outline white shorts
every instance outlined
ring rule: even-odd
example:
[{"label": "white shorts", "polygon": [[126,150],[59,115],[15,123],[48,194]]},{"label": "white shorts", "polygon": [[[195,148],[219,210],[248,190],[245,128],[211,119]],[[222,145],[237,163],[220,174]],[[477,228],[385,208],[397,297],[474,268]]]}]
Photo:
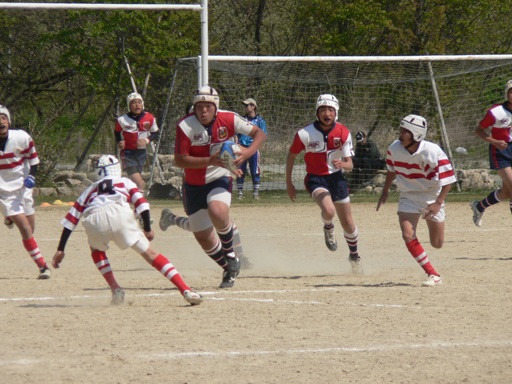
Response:
[{"label": "white shorts", "polygon": [[140,254],[146,251],[149,247],[149,241],[144,235],[135,219],[134,214],[129,208],[116,204],[110,204],[99,208],[95,208],[85,213],[82,223],[87,235],[89,244],[93,248],[102,251],[108,250],[110,241],[112,241],[122,250],[131,247]]},{"label": "white shorts", "polygon": [[16,191],[11,192],[1,191],[0,194],[0,208],[2,213],[4,217],[13,216],[21,214],[25,214],[26,216],[30,216],[35,213],[33,195],[33,190],[24,187]]},{"label": "white shorts", "polygon": [[[214,226],[208,214],[208,209],[201,209],[188,217],[189,218],[190,228],[192,232],[198,232]],[[220,201],[225,203],[229,207],[231,203],[231,193],[221,188],[215,188],[208,194],[207,199],[208,204],[212,201]]]},{"label": "white shorts", "polygon": [[[437,195],[435,196],[423,194],[400,194],[397,212],[412,213],[422,214],[422,210],[427,208],[431,204],[435,202]],[[434,217],[429,219],[435,222],[444,222],[446,218],[445,215],[445,204],[443,203],[438,213]]]}]

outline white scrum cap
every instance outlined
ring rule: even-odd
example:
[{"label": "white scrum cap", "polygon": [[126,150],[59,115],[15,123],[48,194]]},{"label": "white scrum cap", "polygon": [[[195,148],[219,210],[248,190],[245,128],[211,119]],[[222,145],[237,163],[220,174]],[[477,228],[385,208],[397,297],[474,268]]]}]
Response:
[{"label": "white scrum cap", "polygon": [[339,105],[338,99],[333,95],[329,94],[323,94],[318,97],[316,104],[316,110],[315,108],[316,113],[318,113],[318,109],[323,106],[326,106],[334,108],[336,113],[336,120],[338,119]]},{"label": "white scrum cap", "polygon": [[96,166],[98,170],[98,175],[102,177],[108,176],[115,177],[121,177],[121,172],[122,174],[121,167],[119,161],[115,156],[111,155],[101,155],[98,159]]},{"label": "white scrum cap", "polygon": [[6,115],[8,120],[9,124],[11,124],[11,120],[9,111],[5,106],[1,105],[0,106],[0,114],[2,114]]},{"label": "white scrum cap", "polygon": [[143,109],[144,107],[144,102],[142,97],[139,93],[135,92],[131,92],[127,97],[127,106],[129,110],[130,108],[130,102],[137,99],[140,100],[141,100]]},{"label": "white scrum cap", "polygon": [[199,102],[209,102],[215,104],[217,111],[219,108],[219,103],[220,101],[219,96],[216,90],[210,86],[206,85],[207,86],[202,86],[202,87],[195,91],[194,96],[192,101],[194,106]]},{"label": "white scrum cap", "polygon": [[509,80],[506,85],[505,88],[505,99],[509,100],[508,99],[508,93],[511,88],[512,90],[512,80]]},{"label": "white scrum cap", "polygon": [[401,124],[400,122],[400,127],[405,129],[411,132],[415,141],[418,142],[424,139],[426,135],[427,131],[427,122],[425,118],[421,116],[413,114],[410,114],[402,119]]}]

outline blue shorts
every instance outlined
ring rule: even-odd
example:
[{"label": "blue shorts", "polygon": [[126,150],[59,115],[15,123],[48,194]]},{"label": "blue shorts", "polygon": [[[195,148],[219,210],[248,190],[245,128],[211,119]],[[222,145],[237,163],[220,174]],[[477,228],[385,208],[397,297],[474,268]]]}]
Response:
[{"label": "blue shorts", "polygon": [[326,189],[330,193],[331,197],[334,202],[342,200],[348,197],[349,193],[348,182],[344,175],[341,171],[340,171],[327,175],[321,175],[307,174],[304,180],[304,184],[307,191],[311,194],[318,188]]},{"label": "blue shorts", "polygon": [[137,149],[133,150],[121,150],[121,158],[123,169],[129,175],[136,173],[142,173],[144,166],[146,162],[146,156],[147,154],[146,149]]},{"label": "blue shorts", "polygon": [[207,197],[211,191],[217,188],[223,189],[230,193],[232,192],[232,177],[223,177],[214,181],[204,185],[198,186],[186,184],[183,185],[183,204],[186,214],[189,216],[197,212],[202,209],[208,209],[208,204]]},{"label": "blue shorts", "polygon": [[512,142],[509,142],[507,149],[501,150],[497,149],[494,145],[489,144],[489,155],[490,169],[495,170],[506,168],[512,166]]}]

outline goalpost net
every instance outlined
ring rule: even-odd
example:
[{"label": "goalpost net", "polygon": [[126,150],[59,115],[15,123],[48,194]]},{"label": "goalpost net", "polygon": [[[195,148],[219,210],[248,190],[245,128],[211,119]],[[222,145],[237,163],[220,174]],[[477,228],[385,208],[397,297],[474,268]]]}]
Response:
[{"label": "goalpost net", "polygon": [[[440,144],[451,159],[456,169],[488,169],[488,144],[475,136],[474,131],[490,106],[504,102],[504,88],[507,81],[512,78],[512,55],[478,57],[473,56],[444,59],[440,56],[400,58],[384,57],[363,58],[334,61],[330,58],[310,58],[306,61],[299,59],[284,61],[263,61],[262,57],[253,61],[241,58],[209,57],[209,84],[219,91],[221,109],[244,113],[242,101],[251,96],[258,102],[258,112],[267,122],[269,137],[261,149],[262,189],[285,189],[285,166],[288,149],[296,131],[315,120],[315,107],[317,96],[326,93],[334,94],[340,102],[339,121],[350,129],[355,147],[355,133],[363,130],[377,145],[384,158],[387,148],[398,136],[398,126],[401,118],[412,113],[424,116],[429,124],[426,139]],[[176,122],[185,114],[185,109],[198,85],[199,68],[196,59],[181,59],[175,71],[169,97],[164,130],[159,148],[159,154],[173,154]],[[294,169],[295,187],[303,188],[302,181],[305,171],[300,155]],[[251,188],[250,178],[247,174],[245,188]]]}]

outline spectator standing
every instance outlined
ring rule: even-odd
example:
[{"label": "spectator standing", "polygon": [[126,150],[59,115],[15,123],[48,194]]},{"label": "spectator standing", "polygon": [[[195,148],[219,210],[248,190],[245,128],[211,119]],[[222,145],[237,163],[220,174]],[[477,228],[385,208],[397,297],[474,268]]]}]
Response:
[{"label": "spectator standing", "polygon": [[[240,169],[242,170],[243,174],[236,179],[238,194],[238,199],[243,199],[243,190],[245,178],[247,171],[247,166],[249,167],[249,171],[252,179],[253,193],[253,199],[259,199],[259,192],[261,183],[260,178],[261,173],[260,164],[261,154],[258,149],[253,155],[242,163]],[[252,98],[248,98],[242,102],[245,106],[245,117],[249,122],[258,127],[268,136],[267,125],[263,117],[257,114],[257,104],[256,100]],[[237,143],[245,148],[250,147],[253,141],[253,137],[241,133],[237,134]]]},{"label": "spectator standing", "polygon": [[368,137],[366,133],[362,131],[358,131],[355,136],[356,144],[354,151],[353,164],[354,164],[353,175],[353,184],[358,185],[370,179],[376,172],[378,170],[384,169],[385,165],[385,161],[381,156],[380,152],[375,142]]}]

